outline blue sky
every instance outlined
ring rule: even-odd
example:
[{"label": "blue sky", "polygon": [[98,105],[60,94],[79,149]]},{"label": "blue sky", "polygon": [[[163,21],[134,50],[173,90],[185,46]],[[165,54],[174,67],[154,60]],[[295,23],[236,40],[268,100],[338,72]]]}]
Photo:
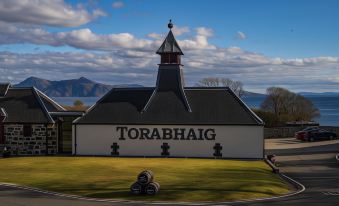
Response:
[{"label": "blue sky", "polygon": [[[127,32],[132,33],[141,38],[151,32],[166,32],[165,24],[171,17],[177,25],[194,27],[208,27],[214,30],[216,36],[209,41],[221,47],[234,46],[238,46],[246,50],[255,51],[265,54],[272,57],[297,58],[306,57],[334,55],[339,56],[339,14],[338,10],[339,6],[339,2],[335,0],[327,0],[323,1],[315,0],[284,0],[279,1],[265,0],[255,1],[247,0],[227,1],[213,0],[209,1],[205,0],[201,0],[171,1],[171,6],[167,1],[149,0],[132,0],[128,1],[123,1],[125,6],[120,9],[115,9],[111,7],[112,1],[99,1],[98,5],[110,14],[107,18],[103,18],[82,27],[91,27],[95,32],[104,34]],[[238,41],[234,38],[237,31],[243,31],[249,38],[245,41]],[[73,5],[80,1],[72,1]]]},{"label": "blue sky", "polygon": [[262,92],[269,86],[281,86],[296,91],[339,91],[339,11],[339,1],[291,0],[278,1],[266,0],[257,1],[243,0],[226,1],[214,0],[160,1],[152,0],[94,1],[78,1],[56,0],[49,3],[37,1],[3,0],[0,4],[0,81],[18,82],[29,76],[36,76],[49,79],[64,79],[85,76],[96,81],[112,84],[127,83],[138,83],[149,86],[154,85],[158,58],[154,53],[168,30],[166,26],[169,19],[173,20],[176,30],[175,34],[185,54],[183,60],[187,85],[193,85],[203,77],[215,76],[242,81],[246,90]]}]

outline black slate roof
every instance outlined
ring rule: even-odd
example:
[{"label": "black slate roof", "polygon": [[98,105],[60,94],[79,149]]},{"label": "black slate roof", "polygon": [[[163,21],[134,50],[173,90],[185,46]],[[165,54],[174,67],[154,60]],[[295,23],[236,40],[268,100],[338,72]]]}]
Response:
[{"label": "black slate roof", "polygon": [[10,87],[10,84],[8,83],[4,84],[0,84],[0,97],[1,97],[5,96],[7,92],[9,87]]},{"label": "black slate roof", "polygon": [[55,123],[49,113],[49,110],[54,111],[60,110],[63,107],[59,108],[54,102],[41,92],[34,88],[14,88],[10,87],[7,92],[5,96],[0,97],[0,107],[6,111],[7,116],[3,123]]},{"label": "black slate roof", "polygon": [[[184,88],[184,92],[190,105],[192,111],[188,111],[178,95],[173,91],[158,91],[154,94],[155,87],[147,88],[114,88],[100,100],[82,117],[75,121],[76,124],[144,124],[193,125],[261,125],[264,123],[228,88],[199,88],[191,87]],[[152,105],[145,111],[142,110],[151,98]],[[152,94],[155,95],[152,99]]]},{"label": "black slate roof", "polygon": [[5,110],[3,110],[5,109],[0,107],[0,122],[4,120],[4,118],[8,117],[7,116],[7,114]]},{"label": "black slate roof", "polygon": [[170,30],[167,36],[164,41],[160,47],[157,51],[156,53],[158,54],[171,53],[176,53],[182,55],[183,55],[183,53],[174,36],[171,30]]},{"label": "black slate roof", "polygon": [[36,89],[36,90],[38,94],[45,106],[48,112],[62,112],[67,110],[64,108],[56,102],[46,95],[39,90]]}]

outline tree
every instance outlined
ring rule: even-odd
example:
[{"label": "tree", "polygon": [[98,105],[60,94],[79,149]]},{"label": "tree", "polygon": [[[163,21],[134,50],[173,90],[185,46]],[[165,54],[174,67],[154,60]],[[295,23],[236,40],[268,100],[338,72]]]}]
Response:
[{"label": "tree", "polygon": [[252,111],[264,121],[265,125],[265,127],[274,127],[279,125],[279,121],[278,120],[274,114],[274,113],[266,111],[265,111],[261,109],[252,108]]},{"label": "tree", "polygon": [[218,87],[222,86],[225,87],[229,87],[234,93],[240,97],[244,95],[243,84],[242,82],[238,81],[234,81],[230,79],[226,78],[220,78],[208,77],[200,80],[197,84],[197,86],[208,87]]},{"label": "tree", "polygon": [[[270,116],[270,121],[274,121],[269,123],[269,124],[277,126],[277,124],[283,124],[288,121],[310,121],[316,117],[320,115],[319,110],[315,107],[311,101],[304,97],[300,95],[293,93],[286,89],[278,87],[271,87],[266,90],[267,96],[263,103],[261,105],[261,109],[265,112],[265,117]],[[273,114],[274,118],[267,114],[269,113]]]},{"label": "tree", "polygon": [[73,102],[73,106],[77,107],[84,106],[84,103],[80,100],[76,100]]}]

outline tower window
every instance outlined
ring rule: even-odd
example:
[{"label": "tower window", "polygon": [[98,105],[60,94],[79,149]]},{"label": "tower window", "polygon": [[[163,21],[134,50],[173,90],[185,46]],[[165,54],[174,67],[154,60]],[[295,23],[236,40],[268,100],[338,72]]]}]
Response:
[{"label": "tower window", "polygon": [[161,57],[161,63],[164,64],[180,64],[180,56],[177,54],[173,54],[165,53],[167,54],[162,54]]},{"label": "tower window", "polygon": [[166,64],[170,62],[170,54],[162,54],[161,57],[161,62],[162,64]]},{"label": "tower window", "polygon": [[177,63],[177,57],[179,57],[175,54],[172,54],[170,57],[170,63]]}]

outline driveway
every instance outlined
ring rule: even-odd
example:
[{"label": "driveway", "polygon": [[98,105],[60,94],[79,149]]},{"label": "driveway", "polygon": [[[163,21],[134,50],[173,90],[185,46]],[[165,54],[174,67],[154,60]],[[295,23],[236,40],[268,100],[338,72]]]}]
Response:
[{"label": "driveway", "polygon": [[266,152],[272,154],[276,154],[278,163],[281,171],[304,185],[306,189],[304,192],[298,195],[273,201],[267,201],[244,204],[240,205],[249,205],[253,206],[266,205],[272,205],[287,206],[296,205],[319,206],[317,205],[326,206],[339,205],[339,162],[335,159],[336,153],[339,153],[339,140],[332,141],[310,142],[301,142],[292,138],[286,138],[284,139],[274,139],[266,141]]}]

